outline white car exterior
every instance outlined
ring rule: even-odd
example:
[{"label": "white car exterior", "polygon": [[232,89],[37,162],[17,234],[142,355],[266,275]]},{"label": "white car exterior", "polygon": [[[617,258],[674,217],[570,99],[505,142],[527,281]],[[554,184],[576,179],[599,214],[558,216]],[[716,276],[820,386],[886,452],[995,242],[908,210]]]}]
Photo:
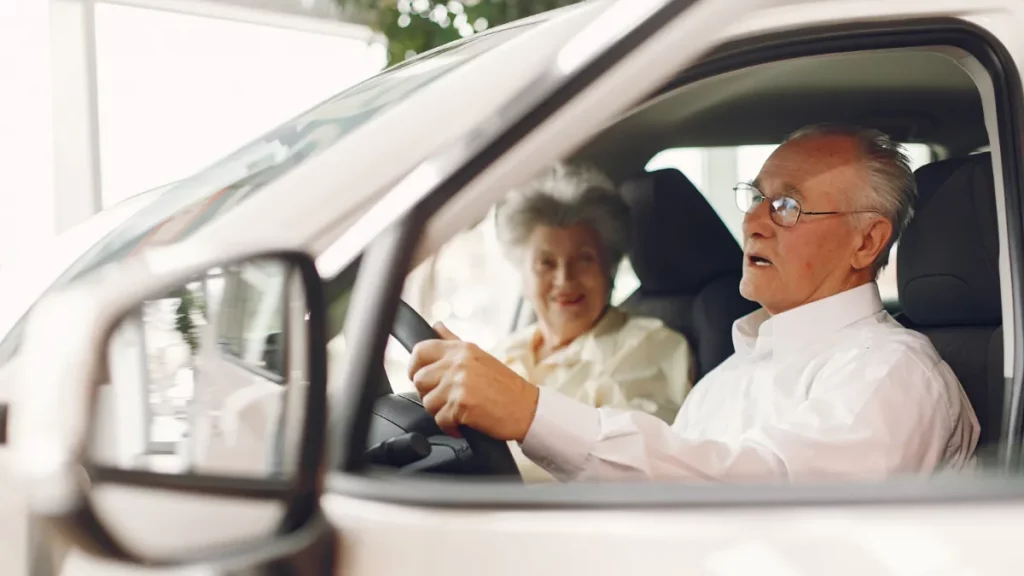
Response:
[{"label": "white car exterior", "polygon": [[[1024,550],[1017,542],[1024,531],[1024,492],[1016,479],[980,478],[973,483],[901,482],[879,486],[801,487],[554,486],[530,494],[524,487],[450,486],[433,481],[394,483],[334,471],[328,475],[320,505],[337,534],[339,558],[336,574],[618,574],[679,573],[729,576],[744,574],[959,574],[1019,574],[1024,568]],[[83,378],[74,369],[95,368],[104,338],[90,330],[92,318],[111,318],[141,299],[149,288],[189,270],[264,250],[300,250],[315,256],[322,277],[333,277],[403,218],[508,119],[535,106],[531,86],[558,85],[663,5],[680,4],[655,0],[626,0],[617,2],[592,1],[567,10],[438,78],[269,183],[259,192],[182,241],[150,249],[42,306],[31,320],[24,353],[11,380],[30,374],[36,387]],[[569,153],[707,51],[728,41],[810,28],[943,17],[972,24],[1000,42],[1015,63],[1024,62],[1024,5],[1015,0],[704,1],[678,13],[665,12],[661,28],[629,45],[630,51],[541,121],[489,158],[429,220],[412,261],[417,262],[483,215],[507,190],[553,160]],[[200,509],[179,506],[179,496],[105,487],[106,511],[124,527],[127,544],[161,553],[249,534],[240,519],[249,503],[211,501]],[[38,415],[65,407],[64,425],[47,431],[25,419],[17,420],[11,436],[27,477],[70,462],[42,463],[30,453],[45,446],[75,446],[86,423],[85,398],[25,390],[11,408]],[[1004,325],[1013,326],[1014,290],[1009,272],[1007,210],[999,193]],[[985,109],[994,160],[999,158],[1000,127],[994,106]],[[1017,342],[1008,328],[1005,340],[1006,376],[1014,377]],[[78,557],[67,568],[112,570],[112,566]],[[46,363],[54,351],[41,345],[55,339],[64,363]],[[357,384],[343,382],[330,381],[340,399]],[[86,296],[97,298],[86,313],[70,306]],[[459,114],[423,114],[432,109],[459,110]],[[986,79],[977,77],[984,97]]]}]

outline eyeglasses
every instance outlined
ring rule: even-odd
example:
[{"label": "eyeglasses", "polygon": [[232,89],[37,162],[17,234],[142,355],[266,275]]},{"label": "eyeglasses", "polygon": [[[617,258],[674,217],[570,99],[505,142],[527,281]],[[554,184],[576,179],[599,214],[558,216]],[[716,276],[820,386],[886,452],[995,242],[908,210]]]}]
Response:
[{"label": "eyeglasses", "polygon": [[734,189],[737,206],[746,214],[752,214],[764,200],[769,200],[769,210],[772,221],[778,225],[787,228],[795,226],[802,215],[818,216],[829,215],[837,215],[861,213],[878,213],[874,210],[840,211],[828,211],[816,212],[804,211],[796,199],[786,196],[780,196],[769,199],[756,187],[749,183],[740,183]]}]

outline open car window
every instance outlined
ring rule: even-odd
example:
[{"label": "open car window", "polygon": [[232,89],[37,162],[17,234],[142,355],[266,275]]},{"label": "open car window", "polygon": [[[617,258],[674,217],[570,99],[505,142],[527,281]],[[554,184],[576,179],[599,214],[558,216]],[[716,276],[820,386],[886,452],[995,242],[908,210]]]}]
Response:
[{"label": "open car window", "polygon": [[[456,235],[437,252],[409,273],[403,291],[403,298],[430,323],[442,322],[461,337],[490,350],[507,337],[526,318],[532,318],[528,304],[521,300],[521,282],[514,265],[509,260],[495,235],[493,208],[480,223]],[[741,242],[743,215],[735,204],[732,189],[737,182],[754,180],[763,163],[778,146],[758,144],[727,147],[699,147],[669,148],[655,154],[644,167],[647,172],[673,168],[687,176],[702,193],[737,240]],[[391,338],[385,354],[385,364],[391,384],[396,391],[413,390],[406,373],[409,355],[395,339]],[[620,264],[611,295],[612,305],[620,305],[641,286],[627,256]],[[897,301],[895,246],[890,262],[879,279],[880,290],[884,300]],[[924,143],[904,144],[915,170],[935,159],[932,148]]]},{"label": "open car window", "polygon": [[[640,194],[657,189],[657,197],[636,227],[697,230],[704,238],[653,232],[644,239],[668,238],[688,245],[646,245],[648,255],[686,251],[686,258],[649,258],[681,271],[704,255],[739,254],[709,246],[724,238],[722,247],[741,238],[744,214],[736,204],[735,184],[753,180],[778,144],[790,132],[837,117],[848,121],[858,109],[849,93],[862,97],[849,75],[880,93],[872,96],[877,107],[902,111],[906,90],[900,70],[913,63],[923,70],[914,81],[937,93],[936,101],[959,104],[966,114],[940,127],[904,127],[899,119],[876,125],[861,117],[863,125],[882,130],[904,146],[912,172],[940,160],[964,161],[987,137],[977,86],[952,58],[940,52],[894,50],[889,52],[866,51],[766,64],[754,74],[730,73],[703,79],[662,94],[605,129],[570,158],[551,160],[584,162],[613,175],[619,184],[661,170],[673,170],[692,181],[697,203],[667,201],[673,193],[692,194],[675,175],[652,184]],[[511,328],[506,322],[481,320],[485,337],[452,326],[471,316],[479,293],[486,302],[498,302],[504,293],[518,298],[521,284],[514,269],[507,275],[491,272],[491,261],[503,261],[502,247],[484,232],[489,222],[455,237],[428,260],[427,271],[416,269],[405,278],[405,295],[429,322],[443,321],[458,335],[488,350],[495,340],[493,333],[508,334]],[[698,278],[678,280],[686,272],[676,272],[651,294],[643,314],[654,316],[695,344],[708,332],[716,353],[702,363],[695,384],[728,359],[733,352],[732,325],[758,307],[723,282],[732,280],[733,270],[704,272],[697,263],[689,267]],[[923,314],[921,327],[914,327],[915,317],[900,317],[905,327],[924,335],[938,354],[961,384],[987,438],[981,438],[977,453],[987,458],[1001,440],[996,407],[1003,399],[1002,358],[949,351],[954,339],[940,317]],[[623,303],[641,284],[627,261],[618,272],[611,303]],[[996,314],[979,323],[977,339],[983,352],[1001,350],[1002,341],[994,339],[1002,323]],[[878,284],[883,300],[898,304],[896,259],[891,257]],[[411,388],[404,374],[409,357],[392,341],[395,357],[386,357],[397,390]],[[702,195],[726,229],[714,223],[711,233],[701,223],[714,221],[700,205]],[[575,394],[576,389],[557,381],[552,387],[581,401],[586,394]],[[934,227],[913,230],[917,250],[931,244],[919,240]],[[971,194],[970,187],[962,184],[941,195],[948,202],[951,194]],[[758,122],[774,111],[791,115],[782,121]],[[931,191],[945,183],[932,180],[920,186]],[[818,85],[827,67],[831,84]],[[978,194],[998,195],[978,184]],[[918,293],[918,311],[929,306]],[[533,359],[526,370],[532,370],[544,360]],[[903,255],[912,254],[909,234]],[[647,373],[639,368],[629,371],[629,377]],[[734,306],[733,294],[748,307]],[[940,298],[948,297],[939,286],[934,288]],[[657,365],[644,367],[655,373],[661,366]],[[662,220],[650,214],[672,214]],[[991,374],[999,383],[985,381]]]},{"label": "open car window", "polygon": [[[737,208],[732,190],[735,183],[752,181],[764,163],[776,148],[778,144],[756,144],[727,147],[691,147],[669,148],[656,153],[646,164],[645,171],[651,172],[663,169],[675,169],[684,174],[705,197],[737,240],[742,242],[743,213]],[[888,303],[898,302],[898,291],[896,279],[896,245],[893,249],[888,266],[882,272],[878,280],[881,296]],[[937,159],[931,146],[923,143],[903,143],[913,171]],[[639,286],[639,282],[626,261],[622,274],[623,284],[629,286]],[[616,296],[623,299],[630,293],[622,290]]]}]

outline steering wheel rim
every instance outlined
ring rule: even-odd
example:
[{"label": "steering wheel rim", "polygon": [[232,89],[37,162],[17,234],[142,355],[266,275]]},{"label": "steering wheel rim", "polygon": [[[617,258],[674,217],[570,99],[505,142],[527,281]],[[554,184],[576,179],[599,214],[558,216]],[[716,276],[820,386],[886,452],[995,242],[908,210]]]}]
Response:
[{"label": "steering wheel rim", "polygon": [[[494,438],[466,426],[460,426],[459,431],[469,446],[475,462],[480,469],[486,470],[495,475],[510,476],[521,479],[518,467],[506,442]],[[399,300],[394,323],[392,329],[392,335],[409,353],[418,342],[441,338],[425,319],[403,300]],[[402,395],[422,405],[418,395]]]}]

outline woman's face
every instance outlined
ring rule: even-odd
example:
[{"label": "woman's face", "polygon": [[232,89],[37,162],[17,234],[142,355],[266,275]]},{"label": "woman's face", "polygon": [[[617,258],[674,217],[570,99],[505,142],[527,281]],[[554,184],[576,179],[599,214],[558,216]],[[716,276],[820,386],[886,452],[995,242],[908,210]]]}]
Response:
[{"label": "woman's face", "polygon": [[545,344],[551,346],[558,346],[567,344],[594,326],[609,301],[610,279],[599,236],[588,226],[580,224],[568,227],[536,226],[526,245],[524,280],[524,293],[537,312],[545,338],[556,340]]}]

